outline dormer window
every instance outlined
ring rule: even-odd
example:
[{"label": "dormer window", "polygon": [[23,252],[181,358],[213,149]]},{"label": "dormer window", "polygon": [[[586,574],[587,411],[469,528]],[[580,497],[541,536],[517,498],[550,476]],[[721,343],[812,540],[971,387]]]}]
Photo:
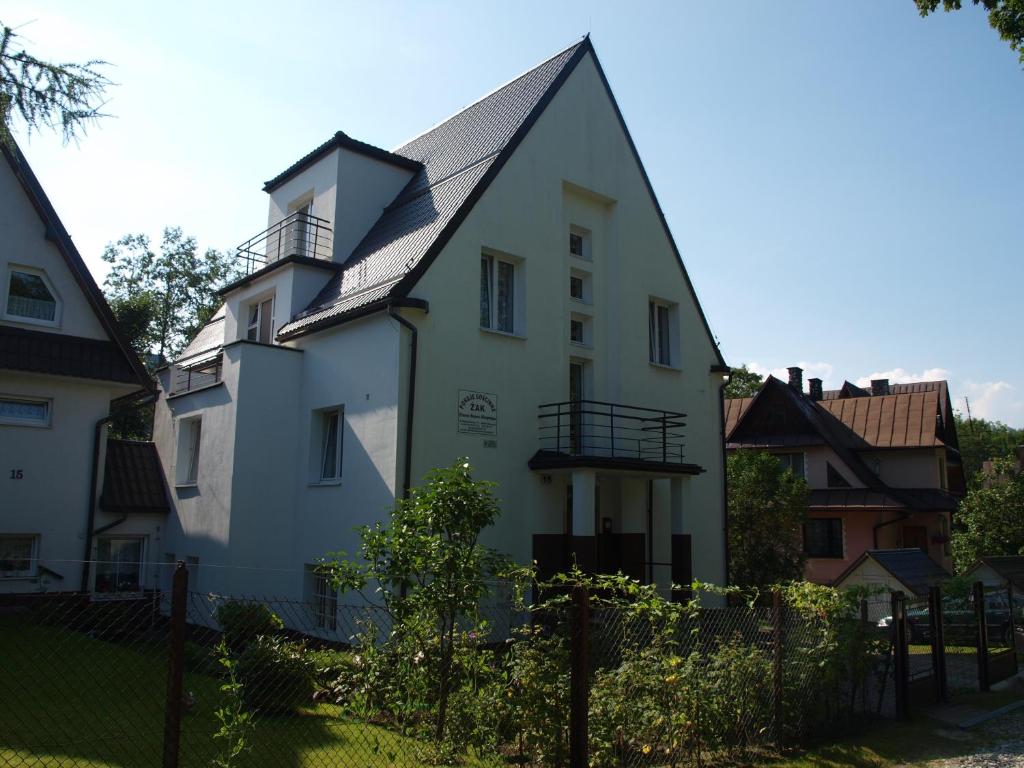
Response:
[{"label": "dormer window", "polygon": [[51,325],[57,325],[59,321],[59,303],[55,291],[43,271],[25,267],[11,267],[7,287],[5,312],[9,318],[24,322]]},{"label": "dormer window", "polygon": [[274,296],[251,303],[247,306],[247,327],[246,338],[251,341],[256,341],[260,343],[269,344],[273,342],[274,322],[273,313],[274,309]]}]

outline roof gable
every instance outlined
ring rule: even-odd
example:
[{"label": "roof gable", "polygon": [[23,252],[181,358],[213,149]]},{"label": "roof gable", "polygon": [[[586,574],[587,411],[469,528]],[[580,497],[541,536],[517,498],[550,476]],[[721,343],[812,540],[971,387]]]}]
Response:
[{"label": "roof gable", "polygon": [[[109,350],[104,351],[102,364],[93,371],[99,373],[95,378],[105,378],[107,370],[119,372],[112,380],[136,383],[147,390],[152,387],[150,377],[120,329],[104,297],[35,175],[21,151],[16,145],[10,146],[0,142],[0,149],[19,185],[46,228],[45,237],[54,244],[89,305],[109,338]],[[85,349],[99,348],[88,344],[75,346],[72,341],[77,337],[68,337],[68,341],[54,340],[53,348],[75,348],[77,357]],[[53,372],[67,373],[59,366]],[[8,336],[17,329],[10,328]],[[60,334],[45,334],[52,337]]]}]

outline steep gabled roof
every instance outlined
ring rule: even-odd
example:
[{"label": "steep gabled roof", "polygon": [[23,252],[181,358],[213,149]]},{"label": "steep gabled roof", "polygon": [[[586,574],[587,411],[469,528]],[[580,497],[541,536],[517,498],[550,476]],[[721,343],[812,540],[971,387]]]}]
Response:
[{"label": "steep gabled roof", "polygon": [[839,585],[868,558],[873,560],[894,578],[907,588],[910,593],[918,597],[928,595],[929,587],[948,579],[951,575],[919,548],[908,548],[906,549],[867,550],[833,582]]},{"label": "steep gabled roof", "polygon": [[405,297],[447,243],[578,64],[590,54],[660,220],[721,369],[725,365],[650,182],[588,36],[393,151],[423,166],[389,205],[346,262],[343,271],[331,279],[307,308],[280,329],[278,339],[285,340],[326,328],[354,315]]},{"label": "steep gabled roof", "polygon": [[[127,375],[117,376],[112,380],[134,382],[144,389],[152,389],[153,385],[148,373],[124,336],[105,299],[38,180],[20,149],[12,143],[11,147],[0,141],[0,148],[11,169],[46,228],[45,237],[55,244],[71,273],[113,344],[114,349],[105,354],[105,362],[99,367],[115,371],[127,371]],[[116,362],[106,359],[112,356],[118,358]],[[75,347],[80,351],[82,346]]]},{"label": "steep gabled roof", "polygon": [[105,510],[117,513],[166,513],[170,511],[166,486],[155,444],[151,442],[108,439],[103,486],[99,504]]},{"label": "steep gabled roof", "polygon": [[819,404],[869,445],[878,448],[913,447],[938,447],[944,445],[937,432],[937,417],[941,418],[939,410],[939,395],[935,390],[822,401]]},{"label": "steep gabled roof", "polygon": [[973,566],[968,574],[983,564],[988,566],[1000,576],[1013,583],[1015,593],[1024,590],[1024,554],[1015,556],[983,556],[980,561]]}]

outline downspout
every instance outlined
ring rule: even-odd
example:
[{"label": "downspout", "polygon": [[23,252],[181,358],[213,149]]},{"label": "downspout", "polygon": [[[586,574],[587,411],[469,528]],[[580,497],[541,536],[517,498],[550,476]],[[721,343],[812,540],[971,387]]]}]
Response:
[{"label": "downspout", "polygon": [[403,498],[408,497],[411,484],[411,464],[412,456],[417,359],[418,337],[418,330],[416,326],[396,312],[393,304],[388,304],[387,313],[402,326],[409,329],[411,336],[409,375],[405,430],[404,461],[402,491]]},{"label": "downspout", "polygon": [[94,436],[92,458],[92,467],[89,490],[83,559],[80,592],[88,592],[90,565],[92,556],[93,528],[95,523],[96,499],[98,480],[100,445],[103,427],[113,420],[113,416],[109,414],[96,422],[94,429]]},{"label": "downspout", "polygon": [[727,459],[725,425],[724,404],[724,390],[727,385],[727,380],[723,378],[719,386],[719,404],[718,411],[720,422],[720,438],[722,465],[722,483],[723,515],[725,572],[724,577],[724,586],[729,586],[729,561],[730,557],[729,536],[728,484],[727,475]]}]

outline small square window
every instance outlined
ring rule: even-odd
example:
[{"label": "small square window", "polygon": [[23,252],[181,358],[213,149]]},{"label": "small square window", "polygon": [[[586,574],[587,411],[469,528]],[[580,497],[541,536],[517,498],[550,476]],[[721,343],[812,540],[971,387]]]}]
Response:
[{"label": "small square window", "polygon": [[591,260],[590,236],[588,231],[574,226],[570,229],[569,236],[569,252],[571,256],[582,259]]},{"label": "small square window", "polygon": [[575,299],[583,301],[583,278],[574,275],[570,277],[570,296]]},{"label": "small square window", "polygon": [[783,470],[790,470],[796,477],[805,478],[805,465],[803,453],[784,453],[775,455],[781,465]]},{"label": "small square window", "polygon": [[582,320],[572,319],[570,322],[570,339],[573,343],[582,344],[584,343],[584,323]]},{"label": "small square window", "polygon": [[246,338],[251,341],[255,341],[265,344],[273,343],[274,323],[274,297],[248,304],[247,329]]},{"label": "small square window", "polygon": [[844,555],[842,518],[811,518],[804,524],[804,547],[805,553],[808,557],[841,559]]},{"label": "small square window", "polygon": [[129,538],[102,537],[97,540],[95,592],[108,594],[141,592],[142,588],[142,568],[144,560],[144,542],[142,538]]},{"label": "small square window", "polygon": [[28,426],[45,427],[50,425],[50,400],[45,400],[2,396],[0,400],[0,424],[6,424],[16,426]]},{"label": "small square window", "polygon": [[6,312],[8,316],[29,322],[50,325],[57,325],[59,305],[55,292],[43,272],[27,267],[12,267],[9,274],[6,301]]},{"label": "small square window", "polygon": [[37,556],[36,550],[38,538],[33,535],[0,535],[0,578],[10,578],[35,576]]},{"label": "small square window", "polygon": [[515,333],[516,321],[515,313],[516,267],[514,262],[487,254],[481,254],[480,306],[480,327],[510,333]]}]

